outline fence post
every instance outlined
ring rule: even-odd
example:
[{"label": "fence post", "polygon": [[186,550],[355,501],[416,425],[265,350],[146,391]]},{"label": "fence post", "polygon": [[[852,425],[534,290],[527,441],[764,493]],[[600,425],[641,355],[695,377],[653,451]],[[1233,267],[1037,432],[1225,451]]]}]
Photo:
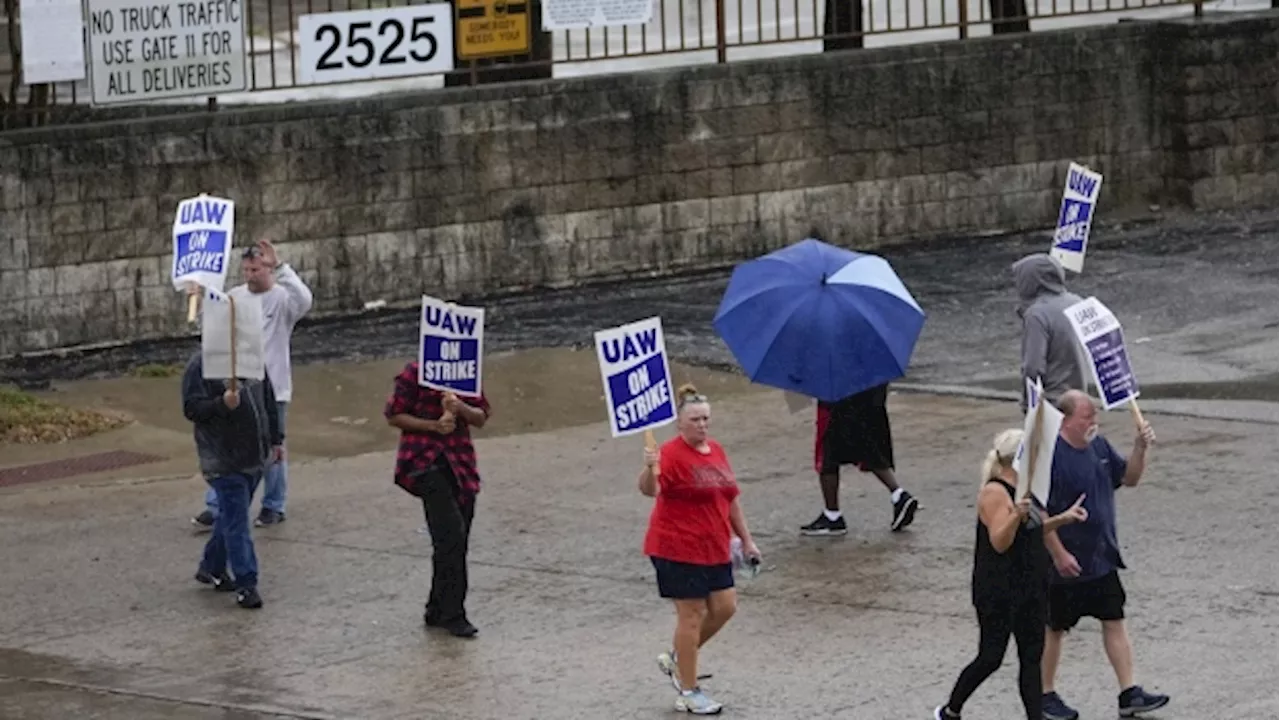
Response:
[{"label": "fence post", "polygon": [[959,38],[963,40],[967,38],[968,34],[968,0],[958,0],[959,24]]},{"label": "fence post", "polygon": [[717,63],[722,64],[727,63],[727,44],[725,24],[725,11],[724,4],[725,0],[715,0],[716,43]]}]

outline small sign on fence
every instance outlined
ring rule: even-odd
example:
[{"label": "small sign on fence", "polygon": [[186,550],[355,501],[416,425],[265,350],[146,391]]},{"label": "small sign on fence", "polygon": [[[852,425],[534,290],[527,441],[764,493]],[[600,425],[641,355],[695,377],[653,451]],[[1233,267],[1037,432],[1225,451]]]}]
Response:
[{"label": "small sign on fence", "polygon": [[457,0],[456,8],[458,58],[473,59],[526,54],[530,52],[531,23],[528,2],[508,2],[504,0]]}]

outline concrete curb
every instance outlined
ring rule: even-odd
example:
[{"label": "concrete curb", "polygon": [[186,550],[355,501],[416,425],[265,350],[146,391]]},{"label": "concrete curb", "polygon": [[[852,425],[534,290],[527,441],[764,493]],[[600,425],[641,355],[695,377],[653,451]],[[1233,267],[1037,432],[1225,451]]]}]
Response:
[{"label": "concrete curb", "polygon": [[[903,383],[891,385],[891,389],[906,393],[961,397],[975,399],[993,401],[1016,402],[1020,400],[1020,395],[1014,392],[964,386]],[[1154,399],[1142,403],[1141,407],[1144,415],[1151,415],[1249,423],[1263,425],[1280,425],[1280,420],[1273,415],[1268,417],[1229,415],[1209,410],[1194,411],[1164,407],[1166,401]],[[1186,400],[1178,403],[1203,403],[1208,401],[1198,401]],[[1273,408],[1278,407],[1273,403],[1268,404]],[[1220,401],[1228,403],[1241,401]]]}]

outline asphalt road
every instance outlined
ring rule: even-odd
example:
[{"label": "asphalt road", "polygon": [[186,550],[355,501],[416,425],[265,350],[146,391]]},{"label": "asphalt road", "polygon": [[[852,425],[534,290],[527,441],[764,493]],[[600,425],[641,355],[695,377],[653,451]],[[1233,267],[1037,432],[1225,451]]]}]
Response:
[{"label": "asphalt road", "polygon": [[[390,484],[392,433],[348,458],[298,460],[290,469],[289,522],[255,534],[267,607],[250,614],[190,580],[202,543],[187,524],[202,487],[189,477],[33,484],[0,490],[0,717],[17,720],[265,720],[269,718],[368,720],[640,720],[670,717],[671,689],[652,661],[669,643],[672,611],[656,596],[640,544],[650,503],[633,489],[640,441],[612,440],[601,418],[598,372],[581,352],[571,364],[520,347],[585,345],[596,328],[661,313],[676,357],[712,367],[731,363],[709,327],[726,275],[721,273],[494,303],[486,342],[507,387],[499,414],[553,421],[539,432],[508,432],[477,441],[484,483],[472,544],[471,614],[483,635],[470,644],[422,631],[420,617],[430,558],[419,506]],[[1195,404],[1248,392],[1252,402],[1226,400],[1225,420],[1156,415],[1158,445],[1144,483],[1117,498],[1138,682],[1175,698],[1164,718],[1275,719],[1277,557],[1276,386],[1277,233],[1275,212],[1169,217],[1159,222],[1097,228],[1077,292],[1098,294],[1124,321],[1144,388]],[[735,718],[768,720],[809,717],[876,720],[927,717],[973,654],[977,636],[969,601],[976,466],[995,432],[1022,422],[1013,403],[925,394],[894,394],[890,400],[899,478],[922,502],[916,522],[905,534],[888,532],[889,503],[878,483],[848,472],[841,499],[852,532],[833,542],[800,537],[795,530],[820,509],[811,463],[812,414],[789,414],[779,395],[721,375],[713,430],[730,453],[768,570],[743,588],[739,614],[705,652],[708,686]],[[885,252],[930,315],[908,380],[981,389],[1008,386],[1016,371],[1017,326],[1007,266],[1048,243],[1042,234],[895,248]],[[304,326],[296,337],[298,361],[320,371],[325,361],[407,356],[414,344],[416,310]],[[1069,641],[1057,687],[1087,718],[1113,715],[1116,692],[1096,624],[1086,621]],[[187,341],[42,362],[51,377],[103,374],[186,356]],[[375,417],[390,371],[382,362],[362,396],[312,377],[312,431],[321,437],[330,414]],[[974,717],[1016,716],[1013,652],[965,710]],[[1103,432],[1125,450],[1133,437],[1126,413],[1103,416]],[[149,392],[174,413],[172,387]],[[1261,421],[1237,409],[1266,406]]]},{"label": "asphalt road", "polygon": [[[420,617],[431,570],[420,505],[390,484],[391,451],[293,464],[288,523],[255,532],[266,608],[254,614],[191,580],[202,544],[185,519],[200,500],[200,484],[192,479],[0,488],[0,717],[13,720],[264,720],[274,718],[365,720],[658,720],[671,717],[673,691],[653,661],[669,644],[674,614],[657,595],[641,543],[651,502],[634,490],[642,442],[610,439],[599,406],[577,427],[479,440],[480,467],[485,479],[472,540],[469,614],[482,630],[472,643],[422,630]],[[707,689],[726,705],[725,717],[747,720],[906,720],[927,718],[976,650],[977,633],[969,598],[977,466],[994,433],[1021,422],[1014,404],[921,395],[896,395],[890,400],[899,476],[923,506],[906,533],[889,532],[890,504],[878,482],[847,472],[842,505],[852,528],[844,539],[802,538],[796,530],[820,510],[812,465],[812,415],[791,416],[775,393],[758,392],[715,399],[714,433],[729,451],[767,571],[742,588],[738,614],[702,654]],[[1159,441],[1143,485],[1119,492],[1119,538],[1130,569],[1124,573],[1138,682],[1175,700],[1160,719],[1276,719],[1277,492],[1275,425],[1155,417]],[[1116,688],[1095,621],[1085,620],[1068,641],[1057,687],[1085,718],[1115,717]],[[1016,718],[1016,657],[1010,649],[1004,665],[964,708],[974,718]],[[1124,450],[1133,441],[1126,414],[1105,416],[1102,429]],[[589,366],[562,385],[590,387],[599,377]]]}]

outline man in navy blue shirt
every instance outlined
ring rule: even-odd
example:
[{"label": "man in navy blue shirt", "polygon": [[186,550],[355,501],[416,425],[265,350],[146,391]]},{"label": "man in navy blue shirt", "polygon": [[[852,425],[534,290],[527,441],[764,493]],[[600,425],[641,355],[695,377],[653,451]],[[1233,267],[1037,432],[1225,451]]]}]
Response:
[{"label": "man in navy blue shirt", "polygon": [[1127,568],[1121,556],[1116,529],[1115,490],[1122,486],[1137,486],[1147,464],[1146,452],[1156,437],[1147,422],[1140,423],[1132,452],[1126,460],[1098,431],[1097,410],[1089,396],[1078,390],[1069,390],[1061,397],[1058,407],[1065,414],[1053,459],[1050,494],[1046,509],[1050,515],[1061,513],[1083,496],[1088,521],[1064,526],[1044,536],[1055,567],[1050,579],[1048,626],[1042,659],[1043,711],[1045,720],[1076,720],[1080,715],[1063,701],[1054,690],[1054,680],[1061,655],[1063,638],[1083,616],[1101,620],[1104,648],[1114,670],[1121,690],[1118,700],[1120,717],[1133,717],[1167,705],[1170,697],[1147,693],[1133,681],[1132,650],[1124,619],[1126,595],[1117,571]]}]

